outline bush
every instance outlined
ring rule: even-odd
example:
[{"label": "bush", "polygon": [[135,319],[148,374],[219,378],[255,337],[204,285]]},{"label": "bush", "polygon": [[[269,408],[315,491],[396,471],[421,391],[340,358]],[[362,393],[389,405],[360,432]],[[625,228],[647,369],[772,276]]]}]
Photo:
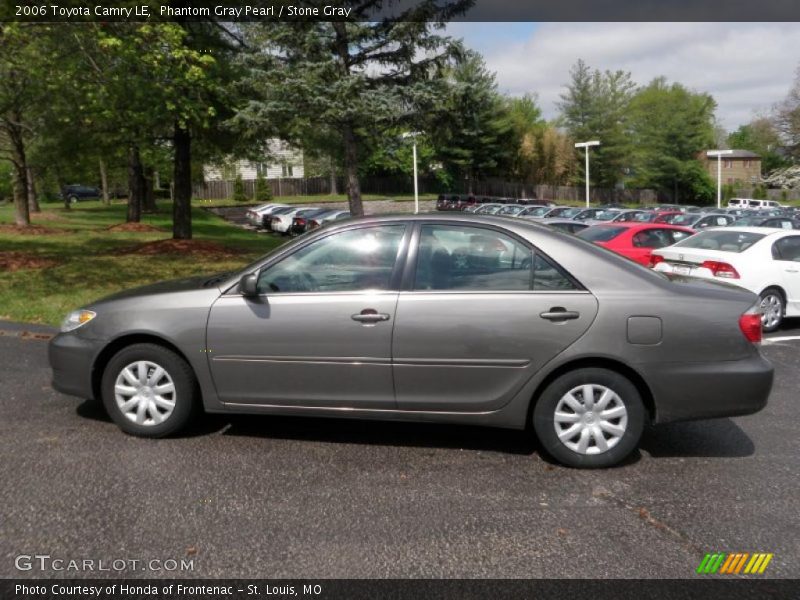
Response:
[{"label": "bush", "polygon": [[761,185],[758,185],[753,188],[752,197],[754,199],[767,199],[767,191],[765,186]]},{"label": "bush", "polygon": [[271,186],[264,176],[260,174],[257,177],[255,184],[255,200],[260,203],[270,202],[273,198]]},{"label": "bush", "polygon": [[245,202],[249,199],[246,194],[243,180],[241,174],[237,174],[237,175],[234,181],[233,196],[233,200],[236,202]]}]

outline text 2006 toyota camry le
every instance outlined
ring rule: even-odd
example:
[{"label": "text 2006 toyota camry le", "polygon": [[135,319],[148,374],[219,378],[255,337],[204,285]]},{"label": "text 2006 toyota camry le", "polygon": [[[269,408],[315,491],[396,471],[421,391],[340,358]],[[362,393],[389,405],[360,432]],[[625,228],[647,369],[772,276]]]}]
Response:
[{"label": "text 2006 toyota camry le", "polygon": [[493,216],[419,216],[370,218],[347,222],[304,236],[234,274],[162,283],[113,295],[70,314],[49,348],[55,388],[65,393],[102,400],[117,425],[130,434],[155,437],[171,434],[184,426],[194,410],[434,421],[523,429],[531,424],[546,451],[565,465],[599,468],[617,463],[636,448],[646,421],[655,423],[753,413],[766,406],[774,371],[759,351],[761,324],[753,293],[709,282],[672,280],[582,240],[533,224]]}]

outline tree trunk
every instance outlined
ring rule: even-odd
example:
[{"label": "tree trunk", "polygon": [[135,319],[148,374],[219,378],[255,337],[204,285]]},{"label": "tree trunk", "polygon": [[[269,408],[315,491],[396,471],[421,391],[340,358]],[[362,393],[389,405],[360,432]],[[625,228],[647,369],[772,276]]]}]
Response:
[{"label": "tree trunk", "polygon": [[27,192],[27,198],[29,210],[30,213],[40,213],[41,211],[38,200],[36,186],[32,170],[30,166],[26,166]]},{"label": "tree trunk", "polygon": [[335,167],[334,162],[332,158],[329,159],[330,171],[330,195],[338,195],[337,184],[337,180]]},{"label": "tree trunk", "polygon": [[139,148],[136,146],[131,146],[129,150],[128,161],[128,191],[127,222],[140,222],[144,193],[145,183]]},{"label": "tree trunk", "polygon": [[[14,187],[13,191],[15,208],[15,222],[17,226],[30,226],[30,216],[28,200],[28,180],[27,176],[28,172],[27,161],[24,142],[21,129],[17,127],[13,126],[7,128],[8,137],[10,142],[13,166],[13,181]],[[19,117],[15,120],[19,123]]]},{"label": "tree trunk", "polygon": [[189,131],[176,122],[174,126],[173,144],[174,148],[174,165],[173,180],[174,184],[173,203],[173,239],[192,239],[191,202],[191,136]]},{"label": "tree trunk", "polygon": [[349,124],[345,129],[344,133],[346,181],[350,213],[354,217],[364,215],[358,172],[357,141],[352,128]]},{"label": "tree trunk", "polygon": [[154,184],[154,171],[153,167],[148,167],[145,171],[145,186],[143,200],[143,211],[149,213],[153,213],[157,212],[157,207],[155,199]]},{"label": "tree trunk", "polygon": [[102,200],[104,205],[110,205],[110,201],[108,185],[108,177],[107,168],[104,160],[101,158],[99,161],[99,166],[101,181]]}]

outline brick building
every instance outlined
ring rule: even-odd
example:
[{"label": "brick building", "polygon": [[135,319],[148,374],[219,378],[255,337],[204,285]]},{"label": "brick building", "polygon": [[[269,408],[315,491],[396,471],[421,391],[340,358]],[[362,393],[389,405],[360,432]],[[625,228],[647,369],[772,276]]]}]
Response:
[{"label": "brick building", "polygon": [[[731,154],[723,155],[721,161],[722,184],[735,184],[754,185],[759,183],[761,179],[761,158],[758,154],[745,150],[733,150]],[[712,179],[716,182],[717,176],[717,156],[708,157],[707,152],[702,152],[698,158],[703,164]]]}]

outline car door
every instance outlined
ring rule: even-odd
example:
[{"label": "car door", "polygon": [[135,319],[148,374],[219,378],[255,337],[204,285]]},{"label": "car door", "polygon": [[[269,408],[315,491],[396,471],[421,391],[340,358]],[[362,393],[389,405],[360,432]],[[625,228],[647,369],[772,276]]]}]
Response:
[{"label": "car door", "polygon": [[469,412],[493,411],[507,403],[529,378],[585,332],[597,313],[597,300],[549,257],[537,252],[524,241],[496,228],[486,226],[437,223],[418,224],[412,244],[397,308],[393,345],[394,382],[398,407],[405,410]]},{"label": "car door", "polygon": [[775,264],[779,266],[784,290],[787,296],[787,314],[794,315],[800,314],[800,235],[789,235],[778,240],[773,244],[772,254]]},{"label": "car door", "polygon": [[313,406],[392,409],[394,405],[391,362],[391,343],[400,277],[399,261],[404,247],[406,223],[398,222],[384,225],[360,226],[336,232],[297,247],[293,252],[258,270],[258,297],[245,297],[235,290],[221,296],[211,308],[207,329],[207,346],[211,371],[221,402],[248,405]]}]

